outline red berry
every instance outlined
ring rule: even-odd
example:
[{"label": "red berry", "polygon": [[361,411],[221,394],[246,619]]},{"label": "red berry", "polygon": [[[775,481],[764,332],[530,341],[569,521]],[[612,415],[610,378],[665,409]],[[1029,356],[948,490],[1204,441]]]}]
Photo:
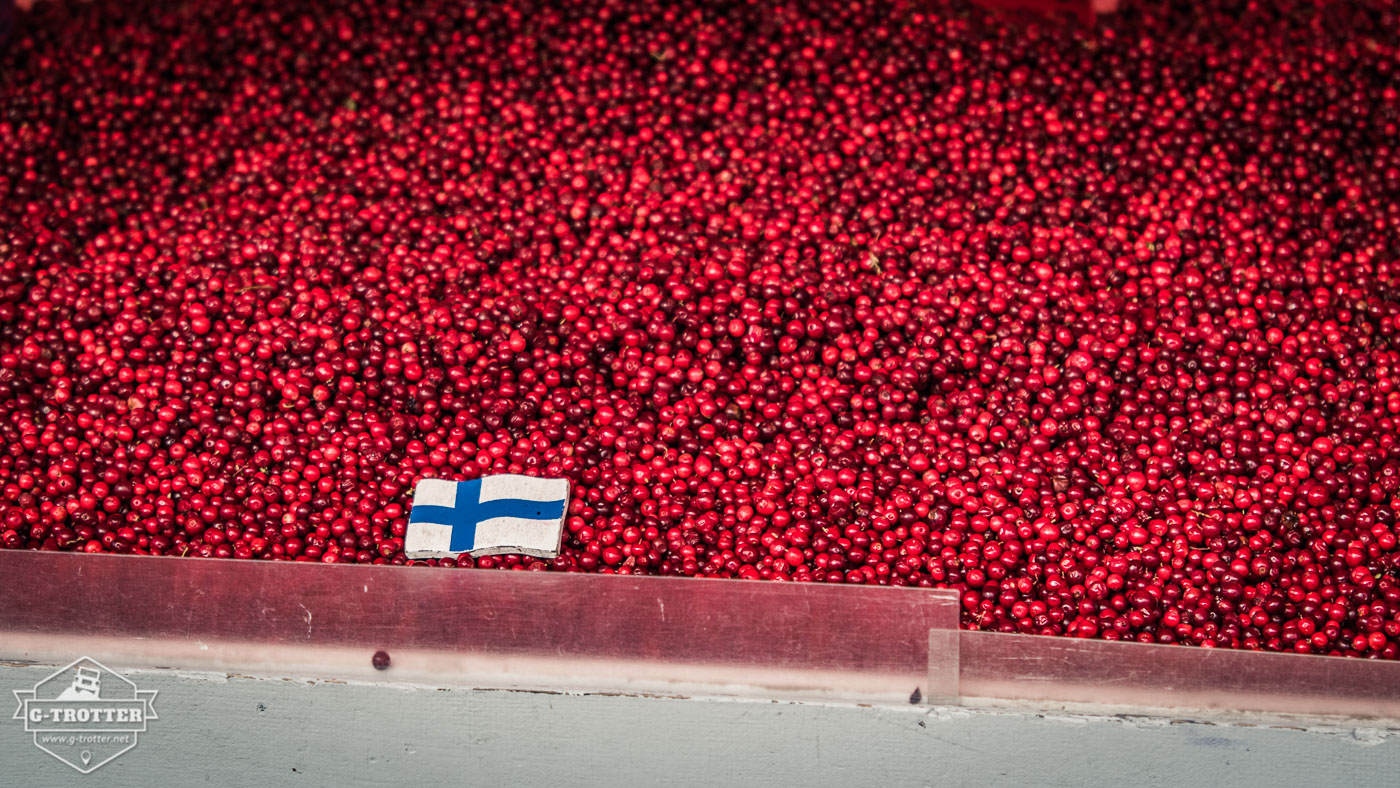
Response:
[{"label": "red berry", "polygon": [[[331,22],[313,6],[266,11],[243,0],[169,24],[122,15],[100,0],[77,26],[39,12],[1,55],[0,210],[0,548],[401,565],[411,491],[419,480],[512,472],[570,478],[574,490],[562,555],[432,559],[437,566],[720,577],[956,588],[968,628],[1382,658],[1400,657],[1400,356],[1399,243],[1396,67],[1373,31],[1400,28],[1394,8],[1329,7],[1326,25],[1303,23],[1291,0],[1235,12],[1206,4],[1188,24],[1153,3],[1100,29],[1022,28],[997,15],[949,16],[936,8],[892,16],[862,1],[786,8],[777,26],[756,6],[714,16],[690,1],[626,0],[605,20],[548,3],[538,8],[352,2]],[[190,57],[213,39],[233,41],[233,58]]]}]

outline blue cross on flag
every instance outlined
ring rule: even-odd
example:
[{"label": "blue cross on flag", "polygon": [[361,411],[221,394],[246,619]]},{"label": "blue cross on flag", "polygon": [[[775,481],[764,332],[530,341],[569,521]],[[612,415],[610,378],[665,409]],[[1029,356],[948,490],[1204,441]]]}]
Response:
[{"label": "blue cross on flag", "polygon": [[570,482],[566,479],[545,479],[513,474],[505,474],[458,482],[434,479],[421,480],[416,486],[405,537],[405,553],[410,558],[448,557],[466,553],[477,555],[516,553],[548,558],[556,557],[560,550]]}]

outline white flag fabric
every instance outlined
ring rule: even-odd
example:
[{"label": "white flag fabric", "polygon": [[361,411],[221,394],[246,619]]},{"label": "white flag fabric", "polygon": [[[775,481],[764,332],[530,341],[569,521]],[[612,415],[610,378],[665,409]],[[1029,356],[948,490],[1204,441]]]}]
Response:
[{"label": "white flag fabric", "polygon": [[568,479],[546,479],[513,474],[502,474],[461,482],[433,479],[421,480],[416,487],[405,538],[405,553],[410,558],[450,557],[466,553],[476,556],[515,553],[547,558],[556,557],[560,550],[570,488]]}]

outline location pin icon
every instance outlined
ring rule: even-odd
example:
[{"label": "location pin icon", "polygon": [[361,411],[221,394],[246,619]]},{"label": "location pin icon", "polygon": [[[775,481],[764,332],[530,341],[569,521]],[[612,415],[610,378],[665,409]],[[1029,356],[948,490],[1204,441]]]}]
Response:
[{"label": "location pin icon", "polygon": [[84,765],[84,766],[88,765],[92,757],[92,755],[90,751],[85,750],[80,753],[80,757]]}]

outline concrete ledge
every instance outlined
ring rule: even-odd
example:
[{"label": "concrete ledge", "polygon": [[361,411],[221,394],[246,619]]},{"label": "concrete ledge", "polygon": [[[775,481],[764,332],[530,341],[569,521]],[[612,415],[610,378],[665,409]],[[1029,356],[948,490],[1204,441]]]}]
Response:
[{"label": "concrete ledge", "polygon": [[[158,689],[158,715],[135,749],[85,777],[36,748],[8,707],[0,718],[0,756],[5,784],[135,786],[166,785],[541,785],[871,785],[1144,785],[1391,784],[1400,768],[1400,730],[1341,724],[1269,723],[1078,713],[1040,709],[852,705],[436,688],[403,684],[327,681],[158,670],[121,671],[142,689]],[[30,689],[53,670],[51,666],[0,665],[0,699],[13,704],[12,690]]]}]

